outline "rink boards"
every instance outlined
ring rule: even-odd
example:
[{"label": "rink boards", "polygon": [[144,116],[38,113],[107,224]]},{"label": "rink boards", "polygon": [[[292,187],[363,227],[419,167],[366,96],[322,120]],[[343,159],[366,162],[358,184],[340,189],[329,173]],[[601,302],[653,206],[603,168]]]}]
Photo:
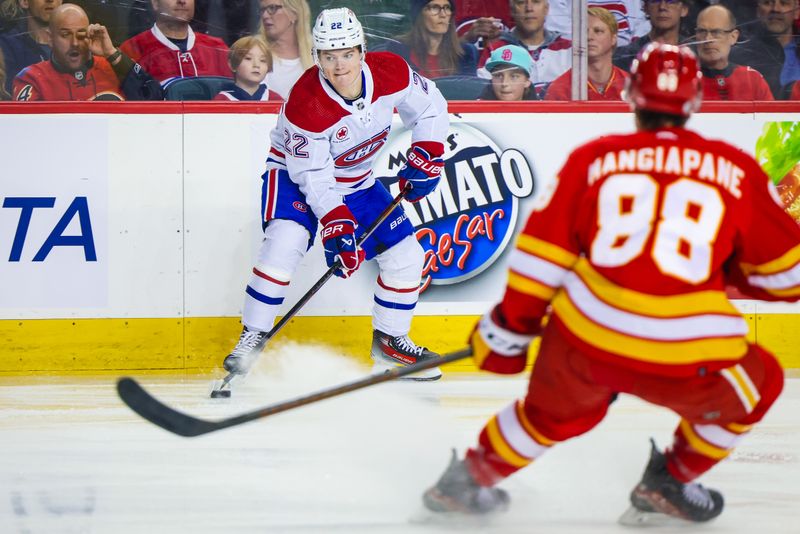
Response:
[{"label": "rink boards", "polygon": [[[136,369],[214,369],[238,337],[243,291],[259,245],[260,175],[277,109],[274,105],[157,103],[122,106],[99,103],[69,105],[0,104],[3,166],[0,219],[0,372]],[[452,126],[446,154],[446,189],[435,203],[407,207],[421,243],[429,251],[423,292],[411,332],[416,341],[443,352],[461,347],[476,317],[500,297],[505,281],[505,260],[511,243],[540,193],[547,190],[570,149],[599,134],[631,130],[631,116],[619,105],[521,106],[512,110],[473,103],[451,105]],[[332,279],[275,340],[325,344],[366,362],[371,329],[369,320],[376,269],[368,264],[351,280]],[[692,119],[691,126],[705,135],[725,139],[753,153],[769,122],[800,122],[798,105],[776,104],[712,107]],[[751,327],[750,336],[775,352],[786,367],[800,368],[800,306],[736,301]],[[391,134],[362,150],[382,150],[375,174],[393,177],[409,135],[398,122]],[[287,310],[325,271],[320,247],[313,247],[303,262],[285,299]],[[460,363],[457,369],[472,371],[471,363]]]}]

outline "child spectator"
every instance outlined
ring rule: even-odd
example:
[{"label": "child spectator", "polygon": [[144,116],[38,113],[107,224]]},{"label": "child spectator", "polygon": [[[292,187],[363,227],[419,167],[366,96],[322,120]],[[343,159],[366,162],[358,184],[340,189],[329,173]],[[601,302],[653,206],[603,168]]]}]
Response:
[{"label": "child spectator", "polygon": [[106,28],[98,24],[90,24],[88,17],[82,8],[73,4],[64,4],[53,11],[49,25],[52,36],[52,56],[50,60],[38,62],[22,70],[16,77],[13,84],[13,98],[19,101],[37,101],[124,100],[162,100],[160,85],[140,67],[132,62],[130,58],[114,47]]},{"label": "child spectator", "polygon": [[478,52],[474,45],[460,41],[456,32],[454,20],[455,10],[453,0],[410,0],[411,30],[396,41],[390,41],[385,49],[403,57],[410,64],[412,68],[427,78],[434,78],[455,75],[476,75],[477,68]]},{"label": "child spectator", "polygon": [[697,25],[695,33],[697,53],[703,75],[703,100],[738,100],[742,101],[763,100],[774,100],[769,86],[761,74],[752,68],[735,64],[729,61],[730,51],[739,38],[739,32],[736,28],[736,21],[731,11],[723,5],[712,5],[702,10],[697,17]]},{"label": "child spectator", "polygon": [[[650,31],[650,21],[645,17],[642,7],[643,0],[587,0],[588,7],[600,7],[609,10],[616,19],[618,27],[618,46],[624,46],[634,41]],[[571,39],[572,31],[572,0],[550,0],[551,8],[546,21],[546,29],[562,34],[566,39]],[[667,2],[677,2],[681,0],[660,0]]]},{"label": "child spectator", "polygon": [[146,71],[163,85],[174,79],[187,77],[208,76],[229,76],[229,69],[227,63],[227,46],[221,39],[201,33],[195,33],[190,25],[195,13],[195,0],[151,0],[156,14],[156,23],[150,28],[125,41],[119,48],[134,61],[140,64]]},{"label": "child spectator", "polygon": [[306,0],[260,0],[260,8],[261,24],[260,35],[266,42],[270,51],[272,67],[266,78],[266,84],[286,101],[292,88],[303,72],[314,64],[311,52],[311,41],[310,10]]},{"label": "child spectator", "polygon": [[478,76],[489,78],[490,74],[483,66],[493,50],[509,44],[517,45],[527,49],[533,61],[531,75],[532,87],[538,98],[542,97],[549,83],[570,68],[572,59],[571,42],[557,33],[545,29],[545,22],[550,6],[549,0],[509,0],[515,26],[513,30],[502,33],[498,39],[488,44],[482,53],[479,62]]},{"label": "child spectator", "polygon": [[[613,65],[612,58],[617,41],[617,23],[614,15],[604,8],[592,7],[588,9],[587,29],[588,33],[587,49],[588,61],[588,101],[604,101],[622,100],[622,93],[627,75],[625,71]],[[572,95],[572,86],[571,82],[572,68],[552,82],[546,93],[545,100],[570,100]]]},{"label": "child spectator", "polygon": [[259,36],[247,36],[239,39],[232,45],[228,55],[228,61],[233,74],[235,85],[232,89],[222,91],[215,96],[214,100],[231,101],[254,101],[283,100],[278,94],[268,88],[264,81],[272,66],[271,58],[267,45]]},{"label": "child spectator", "polygon": [[492,76],[491,84],[478,99],[485,100],[511,101],[530,100],[537,100],[535,94],[531,87],[530,75],[533,61],[526,49],[515,45],[508,45],[497,49],[492,53],[486,67]]}]

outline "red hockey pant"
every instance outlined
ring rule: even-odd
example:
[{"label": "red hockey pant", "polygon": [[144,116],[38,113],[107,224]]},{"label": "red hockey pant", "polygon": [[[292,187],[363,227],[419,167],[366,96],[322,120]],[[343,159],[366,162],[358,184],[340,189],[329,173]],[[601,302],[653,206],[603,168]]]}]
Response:
[{"label": "red hockey pant", "polygon": [[682,418],[675,431],[673,445],[667,452],[667,466],[673,476],[684,482],[690,481],[709,469],[729,454],[751,426],[761,420],[779,395],[783,386],[783,371],[774,356],[759,346],[751,344],[746,356],[732,367],[705,375],[679,378],[642,373],[593,359],[570,344],[564,337],[556,320],[550,322],[542,338],[542,344],[531,375],[527,396],[504,409],[489,421],[480,434],[478,447],[467,451],[467,466],[481,485],[491,485],[529,464],[555,444],[589,431],[604,418],[617,393],[627,393],[675,412]]}]

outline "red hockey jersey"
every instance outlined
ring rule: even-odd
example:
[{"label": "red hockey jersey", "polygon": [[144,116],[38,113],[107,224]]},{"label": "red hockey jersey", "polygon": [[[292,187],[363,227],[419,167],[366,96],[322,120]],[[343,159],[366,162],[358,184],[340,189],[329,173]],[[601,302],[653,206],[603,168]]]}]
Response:
[{"label": "red hockey jersey", "polygon": [[56,69],[50,60],[40,62],[29,66],[22,70],[14,80],[12,96],[15,101],[77,101],[100,100],[125,100],[119,80],[110,64],[103,58],[94,56],[90,68],[73,72],[63,72]]},{"label": "red hockey jersey", "polygon": [[[614,65],[611,77],[604,87],[595,86],[591,81],[588,81],[588,100],[593,101],[617,101],[622,100],[622,93],[628,73]],[[572,68],[564,73],[553,81],[548,88],[545,96],[545,100],[571,100],[571,84]]]},{"label": "red hockey jersey", "polygon": [[800,100],[800,81],[794,83],[791,94],[790,99],[793,100]]},{"label": "red hockey jersey", "polygon": [[703,69],[703,100],[745,101],[762,100],[772,101],[774,99],[768,84],[759,72],[749,67],[731,64],[726,69],[718,70]]},{"label": "red hockey jersey", "polygon": [[510,258],[508,286],[501,307],[512,331],[536,333],[548,307],[552,305],[552,319],[572,343],[589,355],[620,366],[663,375],[688,376],[734,365],[747,352],[747,323],[725,296],[725,284],[731,281],[752,298],[794,301],[800,299],[800,228],[783,210],[770,181],[752,157],[724,142],[705,139],[688,130],[677,128],[598,138],[572,152],[552,187],[540,196]]},{"label": "red hockey jersey", "polygon": [[135,62],[139,63],[151,76],[163,85],[176,78],[203,76],[231,76],[231,70],[227,63],[228,48],[221,39],[200,33],[196,33],[189,27],[186,52],[181,52],[180,48],[166,37],[156,25],[149,29],[125,41],[119,48]]}]

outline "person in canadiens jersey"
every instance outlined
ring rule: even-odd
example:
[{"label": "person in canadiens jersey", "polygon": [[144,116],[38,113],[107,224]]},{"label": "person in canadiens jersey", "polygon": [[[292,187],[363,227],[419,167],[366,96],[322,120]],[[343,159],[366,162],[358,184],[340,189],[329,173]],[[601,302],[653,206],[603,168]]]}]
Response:
[{"label": "person in canadiens jersey", "polygon": [[[363,29],[353,12],[345,7],[321,11],[312,31],[315,65],[306,71],[294,86],[271,134],[271,148],[263,178],[262,211],[265,237],[246,292],[242,322],[244,327],[236,347],[225,359],[224,366],[230,373],[245,373],[266,342],[295,269],[315,238],[318,219],[322,224],[321,237],[329,267],[339,258],[342,267],[335,274],[347,278],[366,260],[375,259],[380,270],[374,288],[372,356],[377,372],[436,357],[435,353],[415,344],[408,336],[419,290],[424,254],[401,207],[397,208],[359,248],[355,240],[393,200],[386,188],[373,176],[372,165],[388,137],[395,108],[405,126],[412,130],[412,143],[405,166],[398,172],[401,189],[408,183],[412,187],[405,200],[418,201],[436,188],[443,165],[442,157],[449,123],[446,102],[433,82],[413,72],[400,56],[387,52],[367,53]],[[442,375],[436,367],[411,378],[433,380]]]},{"label": "person in canadiens jersey", "polygon": [[515,401],[489,420],[463,460],[454,456],[443,476],[422,498],[431,510],[483,513],[507,508],[510,498],[497,484],[542,457],[553,446],[590,431],[604,419],[617,393],[626,393],[671,410],[678,416],[670,446],[663,452],[653,444],[643,477],[630,493],[630,508],[619,520],[627,525],[645,525],[651,522],[708,522],[724,510],[722,494],[695,481],[727,457],[769,410],[783,389],[783,372],[775,356],[747,338],[748,324],[725,294],[730,283],[752,299],[794,301],[800,300],[800,228],[784,210],[774,186],[756,161],[745,152],[722,141],[707,139],[684,127],[691,114],[699,108],[702,95],[702,73],[690,48],[651,42],[633,63],[625,94],[635,113],[636,133],[603,136],[573,150],[550,188],[540,196],[509,260],[508,282],[501,302],[482,317],[469,339],[478,366],[500,374],[524,371],[530,342],[541,334],[541,342],[525,398]]}]

